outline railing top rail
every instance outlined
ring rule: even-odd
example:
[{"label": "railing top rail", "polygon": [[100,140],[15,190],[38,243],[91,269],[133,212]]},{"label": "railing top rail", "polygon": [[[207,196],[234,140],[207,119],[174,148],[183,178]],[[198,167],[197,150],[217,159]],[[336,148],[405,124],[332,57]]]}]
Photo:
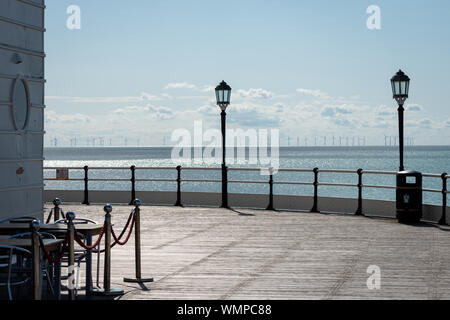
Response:
[{"label": "railing top rail", "polygon": [[65,169],[65,168],[73,170],[82,170],[85,168],[83,167],[45,167],[42,169],[46,170],[50,170]]},{"label": "railing top rail", "polygon": [[260,171],[264,169],[262,168],[242,168],[232,167],[228,167],[228,170],[231,171]]},{"label": "railing top rail", "polygon": [[366,174],[372,174],[389,175],[397,175],[398,172],[392,171],[386,171],[370,170],[363,170],[363,173]]},{"label": "railing top rail", "polygon": [[441,178],[441,176],[443,175],[439,174],[423,173],[422,176],[425,177],[437,178]]},{"label": "railing top rail", "polygon": [[212,171],[221,170],[221,168],[219,167],[182,167],[183,172],[184,171],[186,170],[195,171]]},{"label": "railing top rail", "polygon": [[298,168],[300,169],[289,168],[285,168],[281,169],[281,168],[277,170],[280,172],[306,172],[310,173],[308,172],[313,172],[313,169],[306,169]]},{"label": "railing top rail", "polygon": [[240,184],[238,183],[245,184],[267,184],[267,181],[257,180],[228,180],[229,183],[233,183]]},{"label": "railing top rail", "polygon": [[425,192],[431,192],[438,193],[442,193],[442,190],[433,189],[429,189],[423,188],[422,191]]},{"label": "railing top rail", "polygon": [[350,173],[352,174],[357,173],[357,170],[338,169],[320,169],[317,171],[324,173]]},{"label": "railing top rail", "polygon": [[[343,173],[356,174],[359,170],[341,169],[321,169],[319,168],[318,172],[327,173]],[[221,170],[221,167],[182,167],[182,170],[187,171],[216,171]],[[386,175],[395,175],[399,172],[394,171],[374,170],[363,170],[362,172],[363,174]],[[279,172],[313,172],[313,169],[301,168],[280,168],[276,170]],[[88,166],[88,170],[129,170],[131,167],[100,167]],[[42,168],[45,170],[69,169],[72,170],[84,170],[85,167],[55,166],[50,166]],[[135,167],[136,170],[176,170],[177,167]],[[267,168],[248,168],[228,167],[228,171],[256,171],[267,170]],[[442,174],[426,173],[421,174],[423,177],[438,178],[442,178]],[[449,179],[450,175],[446,175],[444,178]]]},{"label": "railing top rail", "polygon": [[174,170],[177,168],[175,167],[135,167],[136,170]]},{"label": "railing top rail", "polygon": [[[95,167],[91,166],[93,167],[88,167],[89,170],[128,170],[131,168],[129,167]],[[70,167],[69,169],[71,169]]]}]

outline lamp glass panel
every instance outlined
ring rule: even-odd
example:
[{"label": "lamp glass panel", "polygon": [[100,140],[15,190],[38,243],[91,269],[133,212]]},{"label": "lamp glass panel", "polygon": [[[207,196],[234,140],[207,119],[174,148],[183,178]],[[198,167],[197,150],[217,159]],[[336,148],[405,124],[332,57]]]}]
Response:
[{"label": "lamp glass panel", "polygon": [[229,102],[229,92],[230,91],[226,90],[224,92],[224,102],[227,103]]},{"label": "lamp glass panel", "polygon": [[405,81],[401,81],[400,84],[400,93],[401,95],[405,95],[406,87],[406,83]]},{"label": "lamp glass panel", "polygon": [[396,95],[400,95],[401,93],[401,91],[400,82],[398,81],[395,82],[396,91]]}]

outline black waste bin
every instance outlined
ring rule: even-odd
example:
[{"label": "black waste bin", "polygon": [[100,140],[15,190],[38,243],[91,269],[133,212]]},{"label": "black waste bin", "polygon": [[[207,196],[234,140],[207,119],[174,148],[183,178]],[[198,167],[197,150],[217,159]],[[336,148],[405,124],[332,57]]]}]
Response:
[{"label": "black waste bin", "polygon": [[422,215],[422,175],[420,172],[414,171],[402,171],[397,174],[396,209],[397,207],[397,218],[399,222],[410,222],[415,223],[420,222]]}]

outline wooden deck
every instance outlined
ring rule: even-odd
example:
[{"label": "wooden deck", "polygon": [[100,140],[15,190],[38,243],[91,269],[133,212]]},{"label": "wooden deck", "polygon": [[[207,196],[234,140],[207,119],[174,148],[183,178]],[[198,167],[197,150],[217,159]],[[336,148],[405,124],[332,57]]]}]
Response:
[{"label": "wooden deck", "polygon": [[[122,277],[134,275],[134,238],[124,247],[115,247],[112,251],[112,287],[124,289],[126,294],[119,299],[309,299],[450,299],[450,228],[424,224],[417,226],[400,225],[394,220],[323,214],[242,210],[235,211],[210,208],[142,207],[142,260],[143,276],[153,276],[155,281],[142,287],[138,284],[125,284]],[[101,206],[64,205],[63,211],[75,211],[78,217],[87,217],[102,223],[104,214]],[[371,264],[381,268],[381,290],[368,290],[366,283],[368,278],[367,269]],[[114,206],[112,221],[118,234],[132,208],[128,206]],[[94,284],[96,283],[94,258]]]}]

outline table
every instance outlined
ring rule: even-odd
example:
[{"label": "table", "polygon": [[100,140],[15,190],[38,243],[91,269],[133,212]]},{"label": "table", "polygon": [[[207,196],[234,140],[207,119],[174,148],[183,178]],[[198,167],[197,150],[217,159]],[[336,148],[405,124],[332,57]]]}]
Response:
[{"label": "table", "polygon": [[[19,247],[33,252],[32,243],[32,239],[8,239],[0,238],[0,245],[9,246]],[[32,254],[34,266],[39,265],[39,277],[36,277],[36,273],[33,273],[33,292],[36,292],[36,286],[39,286],[39,300],[42,293],[42,285],[41,287],[42,279],[42,267],[40,262],[41,260],[41,254],[38,255]],[[60,239],[44,239],[43,244],[48,253],[59,249],[64,240]],[[56,276],[59,283],[60,273],[60,268],[57,268],[57,274]],[[59,296],[60,288],[58,285],[57,295]],[[38,297],[34,297],[35,299]]]},{"label": "table", "polygon": [[[83,234],[86,238],[86,245],[92,245],[92,236],[99,235],[103,227],[103,224],[75,224],[75,228],[78,233]],[[4,223],[0,225],[0,235],[12,235],[18,233],[30,231],[30,225],[26,223]],[[88,249],[86,257],[86,296],[90,296],[92,292],[92,251]],[[67,224],[41,224],[39,230],[45,232],[59,231],[63,231],[67,230]]]},{"label": "table", "polygon": [[[86,240],[86,245],[91,247],[92,243],[92,236],[100,235],[101,231],[103,227],[103,224],[75,224],[75,231],[85,236]],[[92,250],[88,250],[86,256],[86,289],[85,287],[86,296],[90,296],[92,293]],[[41,225],[40,230],[51,233],[53,231],[62,231],[67,230],[67,224],[49,224],[47,225]]]}]

